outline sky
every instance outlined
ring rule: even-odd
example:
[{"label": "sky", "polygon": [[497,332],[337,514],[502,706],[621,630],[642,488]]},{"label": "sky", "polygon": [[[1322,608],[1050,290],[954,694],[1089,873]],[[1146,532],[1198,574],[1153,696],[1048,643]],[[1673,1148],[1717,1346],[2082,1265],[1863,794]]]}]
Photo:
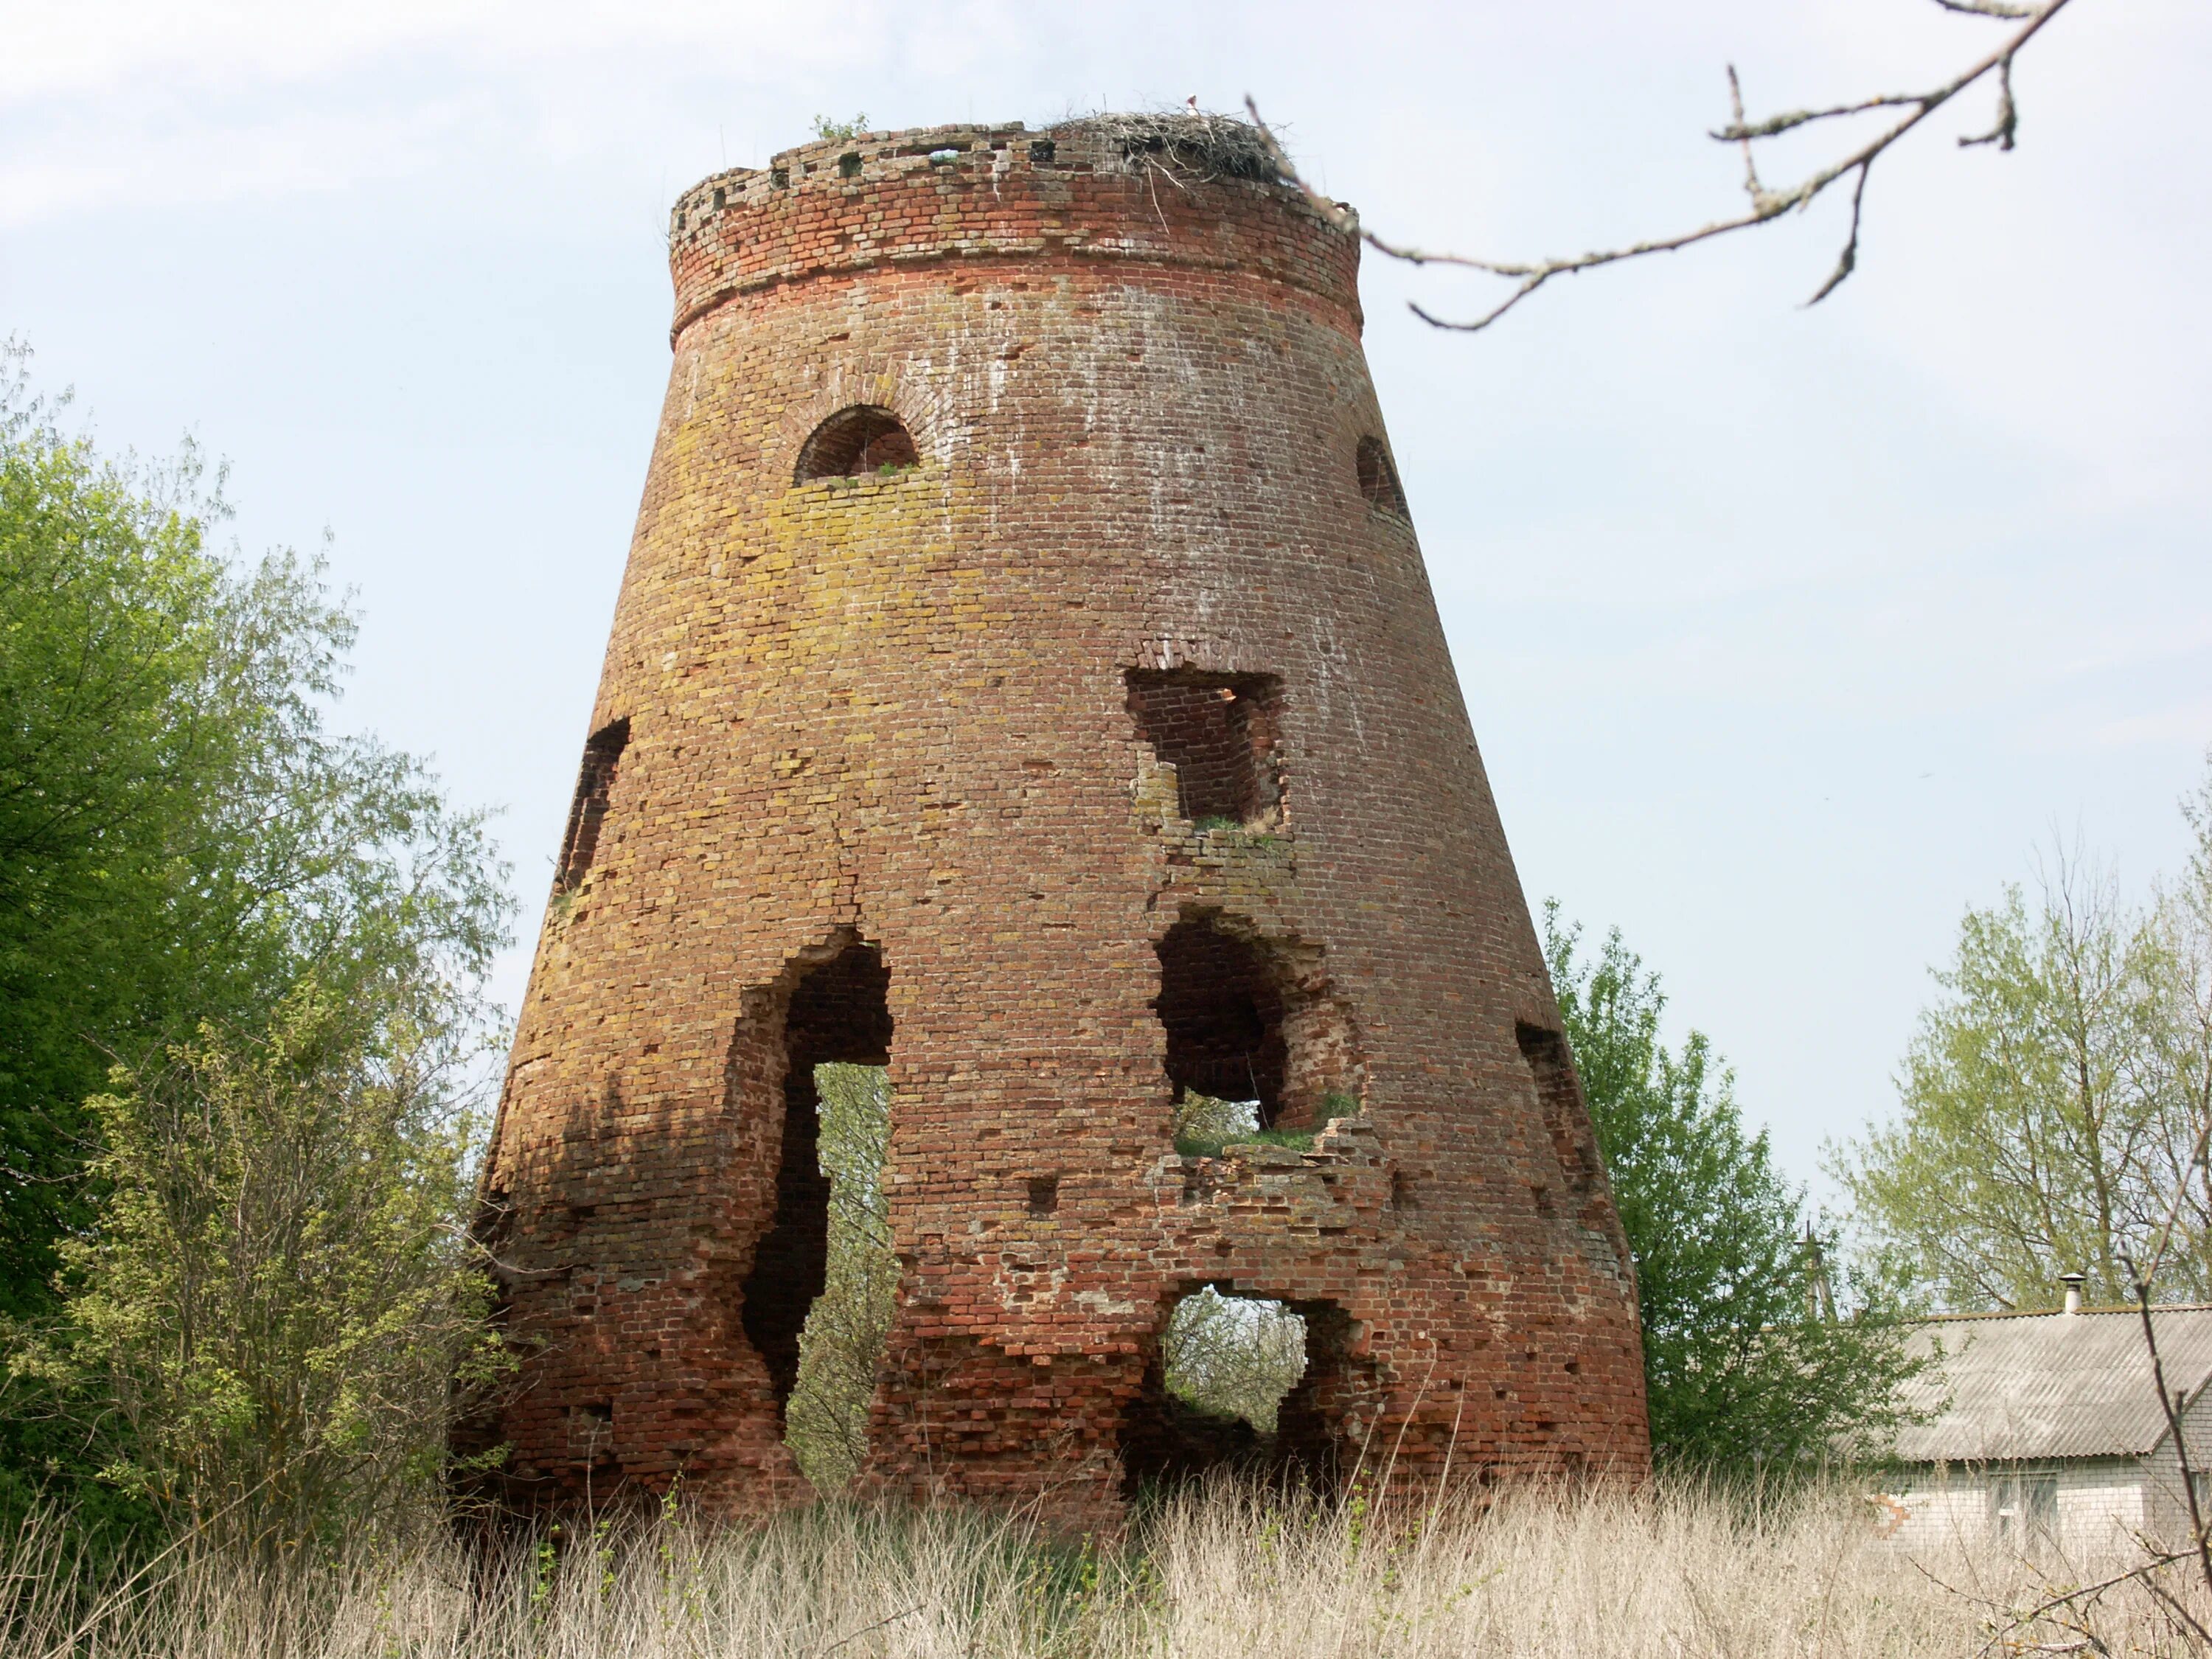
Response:
[{"label": "sky", "polygon": [[[1787,1173],[1826,1194],[1821,1151],[1895,1110],[1893,1076],[1966,907],[1995,902],[2060,840],[2087,848],[2137,894],[2183,855],[2178,798],[2203,777],[2212,734],[2211,180],[2198,105],[2212,74],[2212,9],[2189,0],[2076,0],[2020,58],[2018,149],[1960,149],[1990,112],[1980,92],[1936,116],[1875,169],[1858,273],[1825,304],[1806,307],[1842,241],[1839,199],[1733,240],[1558,283],[1482,335],[1439,335],[1403,308],[1474,309],[1490,289],[1369,259],[1366,346],[1468,705],[1525,887],[1597,933],[1613,925],[1666,981],[1675,1028],[1709,1032]],[[824,113],[880,128],[1257,100],[1311,177],[1389,237],[1496,258],[1537,258],[1688,228],[1735,210],[1741,161],[1703,135],[1724,119],[1730,62],[1754,113],[1935,85],[1996,44],[1996,27],[1915,0],[1485,0],[1323,8],[1298,0],[1139,10],[962,0],[810,6],[599,1],[0,0],[0,321],[104,446],[166,455],[187,434],[228,464],[240,548],[322,545],[364,624],[341,720],[433,757],[457,799],[495,809],[523,918],[497,988],[517,1001],[568,801],[667,370],[665,218],[677,192],[724,165],[763,164]],[[1791,141],[1765,164],[1778,183],[1840,151],[1846,133]]]}]

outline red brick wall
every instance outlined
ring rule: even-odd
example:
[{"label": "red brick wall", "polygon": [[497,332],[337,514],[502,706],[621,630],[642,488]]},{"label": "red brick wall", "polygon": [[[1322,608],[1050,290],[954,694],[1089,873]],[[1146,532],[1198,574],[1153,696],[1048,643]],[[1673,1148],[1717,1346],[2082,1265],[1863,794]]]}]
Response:
[{"label": "red brick wall", "polygon": [[[755,1510],[807,1495],[781,1437],[775,1382],[745,1328],[806,1279],[769,1239],[812,1131],[811,1089],[786,1074],[798,1052],[853,1058],[869,1039],[823,1026],[824,987],[865,957],[889,1012],[893,1112],[886,1179],[902,1268],[899,1319],[878,1378],[867,1491],[1036,1498],[1073,1521],[1109,1519],[1158,1407],[1157,1336],[1176,1297],[1207,1282],[1304,1310],[1315,1359],[1283,1419],[1304,1462],[1390,1455],[1409,1491],[1454,1468],[1644,1468],[1648,1457],[1632,1278],[1558,1030],[1558,1015],[1409,526],[1362,497],[1356,451],[1384,429],[1359,345],[1356,244],[1283,187],[1137,167],[1079,123],[1048,135],[956,127],[811,146],[700,185],[676,209],[674,368],[590,730],[629,721],[587,869],[548,908],[486,1180],[526,1371],[503,1422],[514,1497],[538,1505],[673,1480],[722,1508]],[[1171,1146],[1161,944],[1179,922],[1249,943],[1285,1056],[1284,1122],[1342,1119],[1315,1147],[1184,1160]],[[1182,812],[1176,769],[1140,727],[1134,685],[1266,686],[1255,746],[1274,816],[1200,831]],[[794,485],[799,451],[823,420],[856,404],[890,409],[913,435],[918,465]]]}]

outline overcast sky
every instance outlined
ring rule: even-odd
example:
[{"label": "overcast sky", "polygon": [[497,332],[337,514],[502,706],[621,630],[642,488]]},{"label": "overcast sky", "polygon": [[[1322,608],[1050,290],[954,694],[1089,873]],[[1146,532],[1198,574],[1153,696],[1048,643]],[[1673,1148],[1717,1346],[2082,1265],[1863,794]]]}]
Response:
[{"label": "overcast sky", "polygon": [[[1440,337],[1405,314],[1408,294],[1449,310],[1476,290],[1370,262],[1367,346],[1474,723],[1527,889],[1596,928],[1617,924],[1736,1067],[1741,1101],[1798,1178],[1814,1178],[1821,1144],[1893,1109],[1893,1073],[1964,908],[2032,874],[2038,844],[2078,834],[2138,890],[2181,853],[2177,797],[2201,775],[2212,730],[2212,465],[2208,465],[2212,181],[2200,106],[2212,76],[2212,9],[2188,0],[2078,0],[2021,59],[2019,149],[1959,149],[1988,100],[1942,113],[1875,173],[1860,273],[1826,305],[1802,307],[1836,257],[1841,203],[1724,244],[1559,283],[1485,336]],[[434,757],[460,799],[496,806],[526,921],[501,982],[514,1001],[547,885],[666,374],[669,300],[661,234],[673,195],[703,174],[801,142],[817,112],[891,126],[1259,99],[1315,177],[1387,234],[1500,257],[1530,257],[1683,228],[1733,209],[1739,162],[1700,135],[1726,116],[1724,64],[1737,63],[1754,112],[1933,84],[1998,38],[1922,0],[1460,0],[1455,4],[1129,6],[400,0],[333,7],[290,0],[0,0],[0,329],[30,343],[45,387],[70,386],[104,443],[163,453],[187,431],[230,463],[242,544],[331,545],[366,623],[344,719]]]}]

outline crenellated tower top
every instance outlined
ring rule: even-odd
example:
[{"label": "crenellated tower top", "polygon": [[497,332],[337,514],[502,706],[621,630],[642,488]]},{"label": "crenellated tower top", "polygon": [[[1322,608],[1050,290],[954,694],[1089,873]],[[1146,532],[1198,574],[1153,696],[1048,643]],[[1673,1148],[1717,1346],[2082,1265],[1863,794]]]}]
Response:
[{"label": "crenellated tower top", "polygon": [[767,168],[731,168],[710,176],[678,198],[668,228],[676,308],[672,337],[727,299],[776,285],[947,259],[1121,261],[1236,270],[1284,284],[1358,334],[1357,234],[1334,222],[1280,178],[1260,133],[1248,124],[1210,116],[1110,115],[1090,116],[1033,132],[1019,123],[943,125],[822,140],[778,153]]}]

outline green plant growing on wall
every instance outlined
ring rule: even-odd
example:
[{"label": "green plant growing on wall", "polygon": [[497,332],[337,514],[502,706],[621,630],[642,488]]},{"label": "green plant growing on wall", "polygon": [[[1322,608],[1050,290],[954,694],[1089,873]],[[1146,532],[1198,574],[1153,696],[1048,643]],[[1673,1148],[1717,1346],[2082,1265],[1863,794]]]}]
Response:
[{"label": "green plant growing on wall", "polygon": [[827,142],[849,142],[867,131],[867,117],[865,112],[860,112],[848,120],[839,120],[820,113],[813,117],[810,129],[816,138]]},{"label": "green plant growing on wall", "polygon": [[1260,1145],[1310,1151],[1314,1136],[1309,1132],[1259,1127],[1257,1101],[1223,1101],[1187,1089],[1174,1108],[1172,1133],[1177,1153],[1186,1157],[1218,1157],[1226,1147],[1236,1145]]}]

